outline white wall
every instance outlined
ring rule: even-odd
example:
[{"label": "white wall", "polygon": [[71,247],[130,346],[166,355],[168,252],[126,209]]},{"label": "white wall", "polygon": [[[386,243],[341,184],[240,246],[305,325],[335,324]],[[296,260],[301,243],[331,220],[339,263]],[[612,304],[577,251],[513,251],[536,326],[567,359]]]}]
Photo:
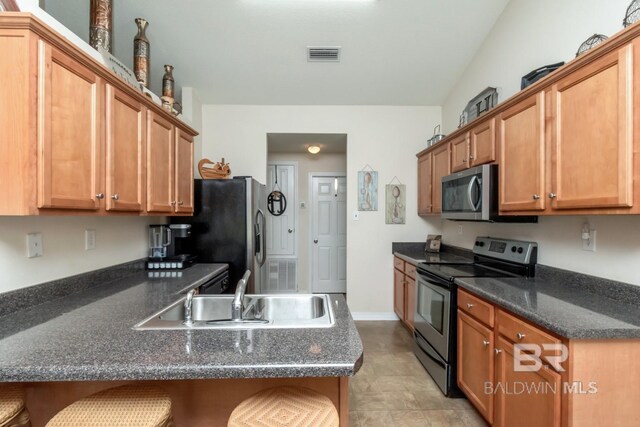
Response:
[{"label": "white wall", "polygon": [[[162,222],[160,218],[150,217],[70,217],[0,217],[0,288],[0,292],[4,292],[81,273],[145,257],[147,255],[148,225],[153,223]],[[28,259],[26,255],[26,234],[40,231],[43,235],[43,257]],[[88,251],[84,249],[84,229],[96,229],[96,249]]]},{"label": "white wall", "polygon": [[[580,44],[593,33],[600,33],[611,36],[622,28],[622,20],[629,2],[628,0],[537,0],[511,0],[488,37],[443,107],[443,117],[446,133],[456,128],[459,115],[469,99],[489,85],[503,88],[499,98],[503,100],[519,91],[521,77],[538,66],[572,59]],[[476,234],[518,238],[537,241],[540,246],[539,263],[640,285],[640,275],[637,268],[640,257],[640,217],[598,216],[588,217],[566,217],[540,218],[540,223],[523,225],[462,223],[443,222],[443,238],[445,242],[471,248]],[[596,253],[581,251],[580,231],[586,218],[597,232]],[[458,235],[459,224],[464,232]]]},{"label": "white wall", "polygon": [[[396,175],[407,187],[407,225],[385,225],[384,210],[380,208],[377,212],[361,212],[359,221],[348,220],[347,265],[347,290],[350,309],[355,312],[393,313],[391,242],[396,241],[422,241],[435,226],[417,216],[417,171],[415,154],[424,148],[426,140],[441,117],[440,107],[315,106],[254,106],[204,105],[203,110],[203,156],[211,158],[225,157],[230,164],[234,175],[252,175],[262,182],[266,182],[267,146],[267,133],[347,133],[347,183],[355,183],[357,172],[368,163],[379,172],[379,186],[380,201],[384,201],[384,185]],[[357,208],[357,186],[348,184],[348,215]],[[440,220],[431,220],[438,226]]]},{"label": "white wall", "polygon": [[[301,292],[309,292],[310,287],[309,278],[309,242],[310,238],[309,234],[310,226],[311,198],[309,194],[309,173],[314,172],[346,172],[347,168],[347,160],[345,154],[326,154],[320,153],[316,155],[296,153],[295,154],[275,153],[268,153],[268,162],[297,162],[297,203],[296,210],[298,225],[296,229],[296,243],[298,263],[298,290]],[[306,207],[304,210],[299,207],[301,202],[305,203]]]}]

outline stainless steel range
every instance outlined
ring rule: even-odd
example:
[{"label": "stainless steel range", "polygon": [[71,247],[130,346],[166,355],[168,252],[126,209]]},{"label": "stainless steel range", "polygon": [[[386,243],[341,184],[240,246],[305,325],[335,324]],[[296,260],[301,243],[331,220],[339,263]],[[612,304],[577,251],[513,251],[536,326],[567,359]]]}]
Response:
[{"label": "stainless steel range", "polygon": [[456,343],[457,331],[456,318],[457,296],[455,279],[466,277],[533,277],[537,258],[537,243],[487,237],[478,237],[473,248],[474,261],[462,262],[458,259],[452,261],[444,256],[442,259],[418,264],[416,282],[416,308],[414,324],[415,354],[446,396],[453,397],[461,396],[456,379],[456,362],[457,358]]}]

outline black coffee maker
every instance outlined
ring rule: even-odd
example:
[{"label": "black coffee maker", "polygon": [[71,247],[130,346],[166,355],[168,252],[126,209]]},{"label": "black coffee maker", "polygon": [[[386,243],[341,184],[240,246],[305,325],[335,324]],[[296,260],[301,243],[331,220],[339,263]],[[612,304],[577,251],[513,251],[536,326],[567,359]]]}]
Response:
[{"label": "black coffee maker", "polygon": [[179,240],[188,239],[191,235],[191,224],[157,224],[149,226],[149,257],[147,261],[147,270],[178,270],[186,268],[194,264],[196,260],[196,255],[176,253],[177,244]]}]

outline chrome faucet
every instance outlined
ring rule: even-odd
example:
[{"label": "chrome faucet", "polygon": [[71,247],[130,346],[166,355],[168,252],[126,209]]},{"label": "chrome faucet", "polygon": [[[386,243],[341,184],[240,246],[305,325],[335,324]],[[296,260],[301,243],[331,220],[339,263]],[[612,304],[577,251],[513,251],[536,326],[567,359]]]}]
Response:
[{"label": "chrome faucet", "polygon": [[196,292],[195,288],[187,293],[184,303],[184,324],[188,326],[193,325],[192,306],[194,296]]},{"label": "chrome faucet", "polygon": [[243,305],[246,288],[251,272],[249,269],[244,274],[242,278],[238,283],[236,289],[232,304],[232,312],[231,316],[233,321],[238,321],[242,320],[242,316],[244,308]]}]

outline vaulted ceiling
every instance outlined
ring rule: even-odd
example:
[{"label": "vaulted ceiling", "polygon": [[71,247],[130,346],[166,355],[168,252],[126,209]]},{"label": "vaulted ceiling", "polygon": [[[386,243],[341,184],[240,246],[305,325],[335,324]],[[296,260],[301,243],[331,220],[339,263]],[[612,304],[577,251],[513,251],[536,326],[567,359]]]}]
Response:
[{"label": "vaulted ceiling", "polygon": [[[503,10],[508,0],[138,0],[114,0],[114,55],[131,66],[136,16],[150,21],[148,36],[151,42],[152,91],[160,93],[163,64],[174,64],[177,85],[194,87],[204,104],[330,105],[441,105]],[[44,0],[45,10],[83,38],[88,39],[89,0]],[[342,57],[339,63],[307,62],[306,46],[342,46]]]}]

